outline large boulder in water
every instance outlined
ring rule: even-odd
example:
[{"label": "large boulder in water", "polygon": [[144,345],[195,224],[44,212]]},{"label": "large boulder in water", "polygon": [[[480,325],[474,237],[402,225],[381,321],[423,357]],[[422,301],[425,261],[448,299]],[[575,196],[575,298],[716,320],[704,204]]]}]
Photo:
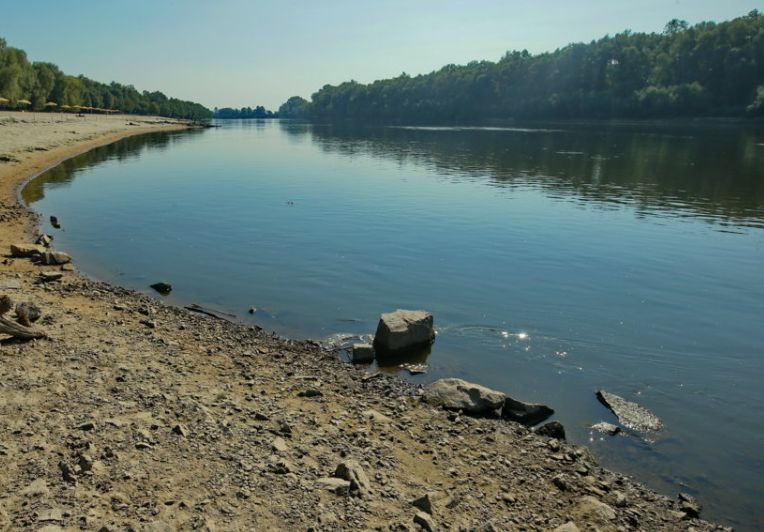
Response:
[{"label": "large boulder in water", "polygon": [[451,410],[459,410],[472,415],[491,415],[501,408],[506,397],[504,393],[490,389],[486,387],[455,378],[446,378],[435,381],[424,388],[423,400],[429,404]]},{"label": "large boulder in water", "polygon": [[399,309],[393,312],[381,314],[374,340],[374,346],[378,351],[390,353],[400,352],[428,345],[435,339],[432,314],[422,310],[403,310]]},{"label": "large boulder in water", "polygon": [[644,432],[660,430],[663,426],[662,422],[657,416],[647,409],[636,403],[628,401],[621,397],[603,390],[599,390],[596,395],[599,401],[609,408],[618,418],[621,424],[631,429]]}]

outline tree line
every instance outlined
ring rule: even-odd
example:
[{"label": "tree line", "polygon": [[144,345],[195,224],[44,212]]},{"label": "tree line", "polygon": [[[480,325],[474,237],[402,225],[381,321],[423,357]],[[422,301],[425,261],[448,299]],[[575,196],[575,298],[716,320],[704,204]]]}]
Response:
[{"label": "tree line", "polygon": [[[211,111],[198,103],[168,97],[161,92],[138,91],[131,85],[124,85],[114,82],[107,84],[94,81],[84,76],[73,76],[65,74],[54,64],[45,62],[30,62],[23,50],[8,46],[4,38],[0,39],[0,106],[25,107],[34,110],[44,109],[47,103],[53,102],[58,106],[80,106],[101,109],[110,109],[132,114],[157,115],[175,118],[200,119],[209,119],[212,115]],[[23,105],[22,101],[30,101]]]},{"label": "tree line", "polygon": [[692,26],[681,20],[671,20],[661,33],[635,33],[628,31],[587,43],[574,43],[549,53],[531,54],[527,50],[507,52],[498,62],[474,61],[466,65],[449,65],[428,74],[411,76],[404,73],[397,77],[364,84],[352,81],[322,87],[308,101],[298,96],[291,98],[278,109],[281,117],[323,120],[356,119],[390,122],[431,122],[523,118],[531,119],[652,118],[687,116],[764,116],[764,15],[755,10],[746,15],[723,23],[705,22]]},{"label": "tree line", "polygon": [[225,107],[227,108],[215,108],[213,112],[213,117],[220,119],[263,119],[278,118],[279,114],[266,109],[262,106],[257,106],[253,109],[250,107],[243,107],[240,109]]}]

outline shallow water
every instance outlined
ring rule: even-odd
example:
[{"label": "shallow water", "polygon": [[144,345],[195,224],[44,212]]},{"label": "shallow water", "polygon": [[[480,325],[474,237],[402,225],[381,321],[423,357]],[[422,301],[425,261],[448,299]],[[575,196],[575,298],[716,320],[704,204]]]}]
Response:
[{"label": "shallow water", "polygon": [[[482,128],[350,128],[272,121],[222,122],[222,129],[133,137],[76,158],[33,181],[23,193],[36,210],[59,216],[64,230],[45,229],[55,235],[57,246],[73,253],[80,268],[95,277],[142,290],[157,280],[169,280],[175,288],[168,301],[215,307],[287,335],[318,338],[372,334],[380,313],[396,308],[426,308],[435,314],[438,339],[416,362],[428,364],[428,373],[409,377],[422,383],[443,376],[458,376],[506,391],[519,399],[545,402],[555,408],[572,441],[589,444],[605,465],[621,470],[672,496],[679,490],[696,494],[704,505],[704,516],[748,529],[764,528],[759,486],[764,474],[764,419],[758,411],[764,402],[764,329],[762,325],[764,284],[764,131],[740,124],[652,125],[553,124]],[[587,430],[592,423],[616,420],[594,397],[600,387],[645,405],[661,417],[666,429],[656,434],[603,438]]]}]

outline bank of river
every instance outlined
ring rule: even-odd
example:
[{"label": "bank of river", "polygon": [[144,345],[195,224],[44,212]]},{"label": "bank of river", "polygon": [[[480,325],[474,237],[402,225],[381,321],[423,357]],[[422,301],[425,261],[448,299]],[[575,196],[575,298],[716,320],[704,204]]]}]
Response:
[{"label": "bank of river", "polygon": [[[51,285],[34,284],[39,267],[18,259],[2,266],[3,280],[19,280],[15,297],[33,300],[43,308],[53,339],[29,344],[3,343],[3,452],[0,457],[5,474],[0,517],[19,527],[45,521],[73,525],[162,523],[244,529],[253,526],[288,528],[320,524],[326,528],[374,526],[413,522],[412,499],[432,490],[435,521],[441,526],[473,527],[492,522],[496,528],[553,528],[569,520],[606,528],[684,528],[706,524],[686,519],[675,502],[644,489],[627,478],[602,470],[584,450],[533,436],[526,428],[507,422],[456,417],[420,405],[416,386],[347,366],[310,343],[283,340],[242,325],[227,324],[167,307],[145,296],[66,274],[62,282]],[[357,459],[372,480],[373,496],[361,499],[338,497],[317,486],[347,456]],[[34,218],[3,195],[4,239],[29,238]],[[16,168],[4,167],[3,183],[21,179],[42,162],[33,152],[17,154]],[[76,469],[76,483],[62,479],[61,463]],[[299,396],[308,387],[322,390],[319,398]],[[65,232],[74,236],[73,217],[65,216]],[[90,472],[81,470],[91,460]]]}]

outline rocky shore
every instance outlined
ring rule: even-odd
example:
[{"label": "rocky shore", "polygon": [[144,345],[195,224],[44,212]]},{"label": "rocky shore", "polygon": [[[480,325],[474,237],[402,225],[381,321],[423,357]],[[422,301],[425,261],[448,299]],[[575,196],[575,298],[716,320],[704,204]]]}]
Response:
[{"label": "rocky shore", "polygon": [[[691,501],[656,494],[631,479],[600,467],[586,448],[538,434],[511,419],[474,417],[426,403],[423,388],[364,367],[346,364],[314,342],[283,339],[266,331],[166,305],[152,297],[88,279],[59,265],[39,265],[26,258],[10,258],[10,244],[36,242],[36,217],[17,202],[16,189],[28,176],[64,158],[123,136],[163,128],[183,128],[184,124],[132,118],[75,133],[78,123],[20,123],[22,116],[0,117],[0,267],[0,295],[39,307],[42,316],[32,325],[48,337],[29,341],[0,336],[0,529],[29,530],[506,530],[716,530],[721,528],[697,518]],[[7,138],[26,130],[28,140]]]}]

